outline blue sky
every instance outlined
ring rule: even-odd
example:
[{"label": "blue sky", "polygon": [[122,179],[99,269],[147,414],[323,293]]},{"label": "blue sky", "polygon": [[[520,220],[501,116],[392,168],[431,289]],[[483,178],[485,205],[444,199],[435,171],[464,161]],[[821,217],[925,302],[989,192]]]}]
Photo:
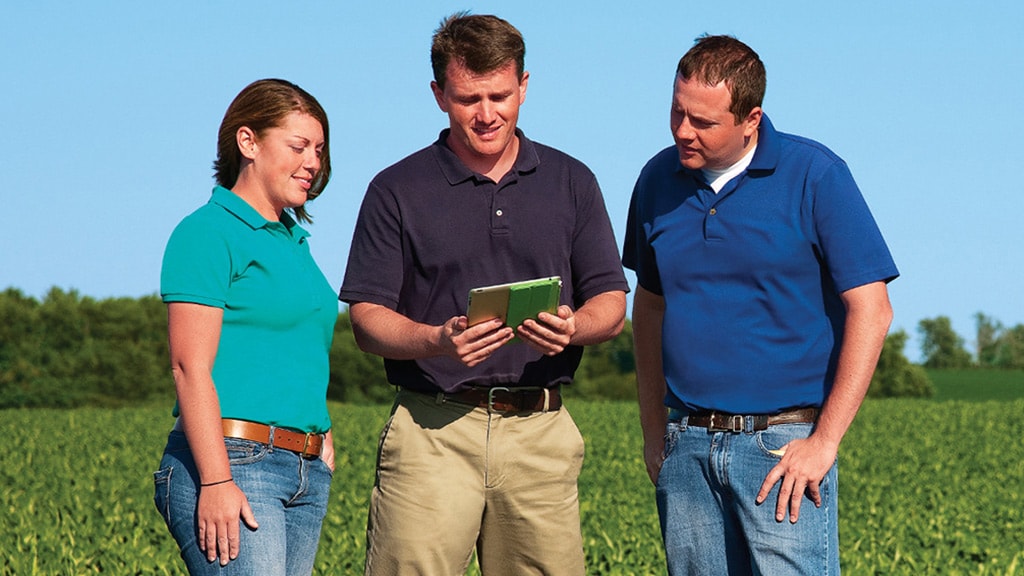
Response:
[{"label": "blue sky", "polygon": [[[531,82],[519,124],[532,139],[563,149],[587,163],[598,176],[620,241],[633,182],[646,159],[671,142],[668,114],[675,63],[700,33],[731,33],[758,50],[769,72],[765,109],[778,129],[820,140],[848,162],[888,242],[903,276],[890,285],[896,327],[915,335],[919,320],[946,314],[970,346],[974,340],[974,313],[981,311],[1008,325],[1024,323],[1024,272],[1019,251],[1024,242],[1024,189],[1017,174],[1024,163],[1024,146],[1013,119],[1024,106],[1024,5],[1017,1],[908,3],[875,1],[832,3],[663,0],[639,3],[582,1],[435,2],[80,2],[7,2],[0,10],[0,196],[7,216],[0,230],[0,283],[41,299],[52,286],[99,298],[157,293],[162,249],[175,223],[209,198],[217,127],[228,103],[243,86],[260,77],[282,77],[302,85],[319,99],[330,116],[334,175],[323,196],[311,205],[313,254],[334,287],[340,286],[356,212],[368,181],[381,169],[434,140],[447,121],[430,96],[429,40],[441,17],[458,10],[499,14],[524,32]],[[917,357],[916,339],[906,352]]]}]

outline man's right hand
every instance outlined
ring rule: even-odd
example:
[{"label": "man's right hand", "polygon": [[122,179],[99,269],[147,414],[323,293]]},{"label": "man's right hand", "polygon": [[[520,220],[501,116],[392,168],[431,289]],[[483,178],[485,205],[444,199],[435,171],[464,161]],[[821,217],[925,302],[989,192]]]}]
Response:
[{"label": "man's right hand", "polygon": [[513,338],[514,332],[512,328],[506,327],[501,319],[494,319],[469,327],[468,320],[465,316],[455,316],[440,327],[440,335],[439,342],[447,355],[470,367],[477,365],[485,360],[503,345]]}]

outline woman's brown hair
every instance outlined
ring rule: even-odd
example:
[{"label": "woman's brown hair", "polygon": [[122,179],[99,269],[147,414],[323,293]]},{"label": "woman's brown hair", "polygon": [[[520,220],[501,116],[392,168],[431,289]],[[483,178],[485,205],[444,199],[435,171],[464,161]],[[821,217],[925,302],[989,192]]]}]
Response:
[{"label": "woman's brown hair", "polygon": [[[258,136],[268,129],[280,126],[284,118],[292,112],[298,112],[312,116],[320,123],[325,137],[320,160],[322,165],[307,194],[307,202],[318,197],[328,182],[331,174],[329,147],[329,131],[327,115],[316,99],[300,87],[288,81],[277,79],[262,79],[247,85],[235,98],[228,108],[221,123],[218,136],[217,158],[214,163],[215,177],[218,184],[229,189],[235,185],[241,168],[242,156],[237,144],[236,135],[239,128],[248,127]],[[291,209],[299,222],[311,222],[311,217],[303,205]]]}]

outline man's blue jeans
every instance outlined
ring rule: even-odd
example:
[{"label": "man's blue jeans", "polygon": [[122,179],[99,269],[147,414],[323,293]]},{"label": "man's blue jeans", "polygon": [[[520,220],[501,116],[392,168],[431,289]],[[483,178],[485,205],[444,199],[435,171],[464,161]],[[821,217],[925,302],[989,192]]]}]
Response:
[{"label": "man's blue jeans", "polygon": [[685,415],[672,414],[666,433],[666,457],[658,477],[656,495],[669,572],[672,576],[763,575],[776,576],[787,575],[830,576],[839,575],[837,511],[837,468],[834,464],[820,485],[822,504],[818,509],[806,496],[801,506],[798,523],[775,521],[775,514],[779,484],[763,504],[755,505],[755,499],[763,480],[781,457],[772,453],[793,439],[806,438],[812,430],[812,424],[780,424],[755,432],[711,432],[705,427],[687,427]]},{"label": "man's blue jeans", "polygon": [[317,550],[322,522],[326,512],[332,473],[321,459],[305,459],[293,452],[246,440],[225,438],[234,482],[245,494],[259,525],[258,530],[251,530],[243,522],[240,526],[240,552],[238,558],[221,567],[219,561],[209,562],[197,543],[198,530],[196,517],[198,474],[184,434],[176,431],[170,433],[159,470],[154,474],[156,506],[164,518],[181,551],[181,555],[191,575],[236,575],[287,576],[311,574]]}]

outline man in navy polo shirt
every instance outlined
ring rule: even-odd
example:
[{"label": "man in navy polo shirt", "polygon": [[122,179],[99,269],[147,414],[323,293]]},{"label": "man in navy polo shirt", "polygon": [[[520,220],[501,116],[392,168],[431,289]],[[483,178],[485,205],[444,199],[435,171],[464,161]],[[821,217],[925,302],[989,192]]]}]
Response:
[{"label": "man in navy polo shirt", "polygon": [[638,274],[633,320],[645,462],[656,493],[670,574],[716,575],[721,574],[838,574],[836,458],[838,447],[866,394],[892,315],[885,284],[899,275],[882,237],[844,161],[819,143],[776,131],[761,108],[765,87],[765,69],[756,52],[732,37],[701,37],[678,64],[671,111],[671,127],[676,145],[660,152],[644,167],[634,188],[626,234],[623,263]]},{"label": "man in navy polo shirt", "polygon": [[[558,151],[528,140],[516,124],[530,76],[523,70],[524,43],[518,30],[497,17],[457,14],[445,20],[434,35],[431,56],[434,72],[433,95],[450,122],[436,142],[379,173],[369,186],[360,211],[340,298],[349,303],[354,332],[361,349],[384,357],[389,382],[399,387],[392,415],[380,439],[377,474],[367,528],[366,574],[463,574],[475,548],[484,575],[534,573],[584,575],[576,480],[583,460],[583,439],[561,402],[560,386],[570,384],[584,347],[617,336],[624,322],[626,283],[608,216],[594,175],[582,163]],[[557,314],[543,314],[516,327],[503,327],[500,319],[468,327],[465,308],[471,287],[560,275],[563,286]]]}]

